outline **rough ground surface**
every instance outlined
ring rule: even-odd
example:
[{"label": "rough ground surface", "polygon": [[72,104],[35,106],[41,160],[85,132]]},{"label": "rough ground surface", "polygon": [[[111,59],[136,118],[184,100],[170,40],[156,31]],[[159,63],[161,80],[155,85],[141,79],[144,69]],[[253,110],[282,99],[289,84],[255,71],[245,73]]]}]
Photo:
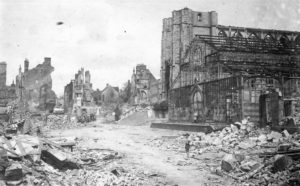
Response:
[{"label": "rough ground surface", "polygon": [[58,130],[49,132],[46,136],[57,137],[76,137],[81,139],[78,145],[90,149],[110,149],[126,155],[122,160],[117,162],[119,167],[120,166],[126,169],[141,169],[147,172],[158,172],[155,176],[164,178],[165,182],[159,182],[155,185],[169,185],[190,186],[213,185],[232,185],[230,180],[225,180],[222,178],[210,173],[209,167],[220,165],[219,161],[216,161],[220,155],[216,153],[207,153],[197,156],[197,159],[193,158],[186,159],[186,155],[184,151],[184,146],[182,146],[182,150],[164,150],[159,148],[159,145],[153,145],[153,141],[157,139],[171,139],[176,137],[182,131],[177,131],[157,129],[150,128],[150,124],[146,123],[139,125],[132,123],[126,122],[126,124],[104,124],[99,122],[95,122],[88,126],[83,128],[64,130]]}]

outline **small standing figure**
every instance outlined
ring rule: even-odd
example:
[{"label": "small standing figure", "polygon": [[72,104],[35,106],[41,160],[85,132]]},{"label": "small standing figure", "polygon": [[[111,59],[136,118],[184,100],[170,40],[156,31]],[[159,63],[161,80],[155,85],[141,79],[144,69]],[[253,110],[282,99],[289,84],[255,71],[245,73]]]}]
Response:
[{"label": "small standing figure", "polygon": [[120,119],[120,117],[122,113],[120,107],[119,109],[119,105],[117,105],[114,111],[115,115],[115,121],[121,120]]},{"label": "small standing figure", "polygon": [[190,140],[188,138],[190,136],[187,136],[187,138],[185,145],[185,149],[187,157],[188,159],[189,157],[189,152],[191,144],[190,145]]}]

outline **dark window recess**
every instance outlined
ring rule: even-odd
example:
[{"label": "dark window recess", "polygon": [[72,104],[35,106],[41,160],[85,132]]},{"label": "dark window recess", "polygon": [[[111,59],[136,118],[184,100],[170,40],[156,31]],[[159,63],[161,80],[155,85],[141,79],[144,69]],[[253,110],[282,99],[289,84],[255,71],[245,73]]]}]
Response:
[{"label": "dark window recess", "polygon": [[251,88],[255,88],[255,79],[253,80],[251,80]]},{"label": "dark window recess", "polygon": [[267,80],[267,84],[274,84],[273,79],[269,78]]},{"label": "dark window recess", "polygon": [[198,21],[202,21],[202,13],[198,13],[197,18]]}]

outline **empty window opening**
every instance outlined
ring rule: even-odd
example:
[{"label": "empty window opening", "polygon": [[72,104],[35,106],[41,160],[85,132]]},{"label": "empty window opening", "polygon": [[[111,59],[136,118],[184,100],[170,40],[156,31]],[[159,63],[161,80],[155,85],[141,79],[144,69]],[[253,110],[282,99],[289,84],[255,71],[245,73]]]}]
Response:
[{"label": "empty window opening", "polygon": [[202,21],[202,13],[198,13],[197,18],[198,21]]}]

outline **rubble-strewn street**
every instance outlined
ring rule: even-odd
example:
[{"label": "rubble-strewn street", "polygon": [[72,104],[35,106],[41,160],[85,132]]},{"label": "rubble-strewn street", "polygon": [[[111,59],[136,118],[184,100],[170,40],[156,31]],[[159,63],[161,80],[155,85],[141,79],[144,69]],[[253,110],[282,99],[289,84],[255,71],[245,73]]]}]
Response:
[{"label": "rubble-strewn street", "polygon": [[[286,131],[279,133],[266,128],[258,129],[245,119],[241,123],[237,122],[220,130],[208,134],[193,132],[189,132],[155,129],[149,127],[149,122],[142,125],[131,125],[109,124],[98,122],[94,122],[84,125],[79,125],[67,130],[63,129],[51,130],[45,128],[44,137],[37,137],[26,135],[20,135],[10,138],[2,136],[1,139],[4,149],[12,149],[7,151],[1,151],[1,161],[5,162],[8,155],[10,160],[8,164],[1,165],[5,171],[3,175],[8,183],[21,183],[25,185],[120,185],[254,185],[299,185],[299,169],[300,147],[299,142],[300,136],[296,134],[292,135]],[[185,152],[184,145],[187,140],[191,141],[191,149],[188,158]]]},{"label": "rubble-strewn street", "polygon": [[191,0],[187,1],[175,0],[30,0],[21,0],[0,1],[0,128],[0,185],[43,186],[300,186],[300,8],[300,1],[260,0],[229,1],[225,0]]},{"label": "rubble-strewn street", "polygon": [[[4,175],[8,183],[12,183],[21,182],[26,185],[31,185],[35,184],[42,185],[117,185],[185,185],[197,185],[207,178],[198,176],[198,171],[202,172],[207,170],[199,168],[199,164],[192,165],[193,159],[187,160],[184,153],[180,151],[170,151],[160,150],[158,146],[151,146],[152,141],[158,138],[167,138],[179,136],[177,131],[161,131],[157,129],[152,129],[147,125],[139,125],[135,126],[127,125],[123,126],[116,124],[103,124],[95,122],[87,126],[66,130],[46,130],[45,135],[45,139],[27,135],[19,135],[9,140],[1,136],[3,146],[6,150],[10,148],[7,143],[14,145],[17,142],[22,144],[23,152],[18,145],[15,153],[5,152],[1,157],[18,158],[11,161],[7,167]],[[14,168],[11,177],[7,175],[10,170],[10,166],[19,165],[18,169]],[[22,153],[27,154],[22,159]],[[21,170],[20,174],[16,170]]]},{"label": "rubble-strewn street", "polygon": [[93,123],[92,126],[64,131],[54,131],[47,134],[49,136],[56,138],[77,138],[77,148],[92,155],[100,154],[110,152],[113,154],[118,154],[119,159],[112,158],[112,160],[108,163],[104,163],[105,168],[101,166],[105,171],[117,170],[121,176],[112,176],[113,182],[118,182],[121,186],[120,181],[125,179],[129,185],[184,185],[188,183],[188,185],[199,185],[205,177],[200,176],[192,170],[206,171],[200,169],[198,164],[192,165],[192,159],[188,160],[185,159],[185,153],[180,151],[170,151],[162,150],[157,146],[151,146],[152,141],[158,138],[173,138],[179,135],[178,131],[163,131],[156,129],[150,129],[148,124],[135,126],[129,125],[107,124]]}]

